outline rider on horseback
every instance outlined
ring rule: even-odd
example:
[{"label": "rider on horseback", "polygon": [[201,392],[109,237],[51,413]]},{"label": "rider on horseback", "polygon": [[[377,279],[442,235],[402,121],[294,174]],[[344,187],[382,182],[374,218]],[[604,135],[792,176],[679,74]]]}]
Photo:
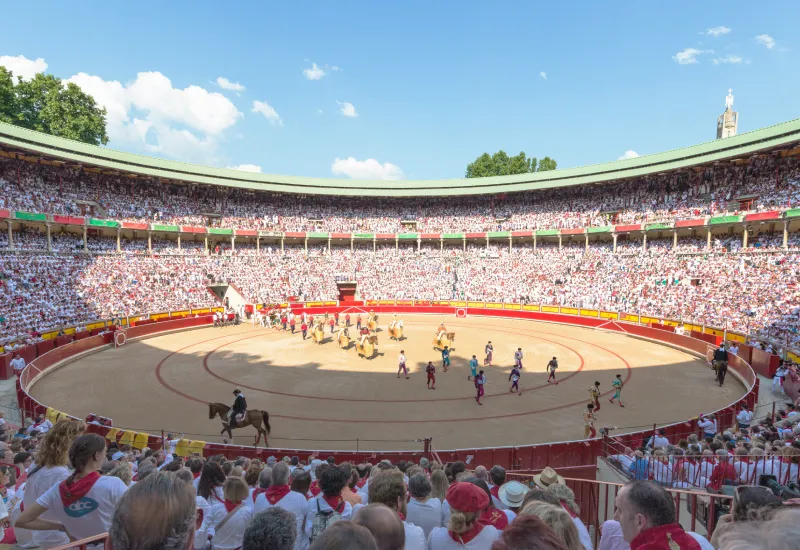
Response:
[{"label": "rider on horseback", "polygon": [[441,341],[443,337],[447,335],[447,330],[444,324],[445,323],[441,323],[437,333],[436,341]]},{"label": "rider on horseback", "polygon": [[370,334],[370,330],[365,326],[363,326],[360,331],[360,343],[359,345],[363,347],[367,338],[368,338]]},{"label": "rider on horseback", "polygon": [[232,392],[236,397],[233,405],[228,414],[229,421],[231,426],[235,427],[243,420],[247,410],[247,404],[243,394],[240,389],[236,389]]}]

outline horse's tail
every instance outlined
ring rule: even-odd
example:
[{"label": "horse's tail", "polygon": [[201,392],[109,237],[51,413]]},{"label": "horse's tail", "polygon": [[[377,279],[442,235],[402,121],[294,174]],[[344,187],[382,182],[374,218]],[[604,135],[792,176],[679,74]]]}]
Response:
[{"label": "horse's tail", "polygon": [[261,412],[265,430],[269,434],[271,431],[271,427],[269,421],[269,414],[267,411],[263,410]]}]

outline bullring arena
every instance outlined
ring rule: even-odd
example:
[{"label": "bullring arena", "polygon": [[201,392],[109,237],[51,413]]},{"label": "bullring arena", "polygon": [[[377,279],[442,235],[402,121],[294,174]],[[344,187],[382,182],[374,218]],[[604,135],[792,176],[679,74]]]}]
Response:
[{"label": "bullring arena", "polygon": [[[326,339],[319,345],[296,334],[244,324],[235,327],[205,328],[157,336],[85,356],[45,375],[30,390],[35,399],[81,419],[93,412],[113,415],[116,428],[151,433],[185,433],[187,438],[219,442],[219,419],[209,420],[207,402],[230,402],[233,388],[243,389],[250,409],[268,410],[272,426],[270,446],[280,448],[371,450],[421,450],[423,438],[443,449],[517,445],[583,438],[583,418],[590,386],[600,380],[603,393],[597,424],[624,432],[675,422],[729,405],[746,392],[739,380],[719,388],[706,361],[686,352],[619,333],[553,323],[481,317],[458,318],[442,315],[405,316],[403,341],[389,340],[386,328],[391,317],[386,313],[380,323],[378,353],[371,359],[358,358],[351,343],[350,350],[340,350],[326,329]],[[484,368],[487,378],[483,407],[476,404],[473,384],[467,380],[471,355],[483,358],[483,346],[491,340],[495,351],[494,366]],[[432,337],[440,321],[456,334],[449,371],[443,372],[440,352],[432,348]],[[517,347],[523,350],[522,395],[509,392],[509,376]],[[616,373],[623,375],[625,409],[608,402]],[[402,349],[408,358],[411,379],[397,378],[397,358]],[[554,356],[559,358],[558,385],[547,383],[546,364]],[[235,444],[251,445],[256,431],[249,427],[235,431]],[[426,389],[425,366],[431,360],[437,367],[435,392]]]}]

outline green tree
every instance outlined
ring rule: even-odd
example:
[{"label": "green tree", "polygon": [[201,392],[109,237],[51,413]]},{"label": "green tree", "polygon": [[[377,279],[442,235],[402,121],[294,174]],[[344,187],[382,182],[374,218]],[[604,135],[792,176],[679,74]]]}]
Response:
[{"label": "green tree", "polygon": [[20,77],[14,85],[12,72],[0,67],[0,120],[34,130],[95,145],[108,144],[108,136],[106,132],[106,109],[98,106],[95,100],[74,83],[65,83],[59,78],[52,75],[38,74],[29,81],[23,81]]},{"label": "green tree", "polygon": [[515,156],[509,157],[502,149],[493,155],[486,153],[482,154],[473,162],[468,165],[466,171],[466,178],[472,178],[529,173],[538,171],[555,170],[557,165],[556,161],[549,157],[545,157],[537,161],[536,157],[527,157],[526,153],[522,152]]}]

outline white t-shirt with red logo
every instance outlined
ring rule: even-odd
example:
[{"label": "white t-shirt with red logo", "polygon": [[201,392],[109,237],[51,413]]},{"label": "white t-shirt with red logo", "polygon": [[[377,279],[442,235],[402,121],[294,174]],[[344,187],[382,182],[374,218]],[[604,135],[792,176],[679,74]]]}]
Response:
[{"label": "white t-shirt with red logo", "polygon": [[62,503],[58,483],[52,487],[35,502],[41,506],[47,509],[51,518],[65,526],[69,535],[76,539],[81,539],[99,535],[108,531],[110,527],[115,507],[117,503],[128,488],[120,478],[103,476],[99,478],[85,496],[67,507]]}]

